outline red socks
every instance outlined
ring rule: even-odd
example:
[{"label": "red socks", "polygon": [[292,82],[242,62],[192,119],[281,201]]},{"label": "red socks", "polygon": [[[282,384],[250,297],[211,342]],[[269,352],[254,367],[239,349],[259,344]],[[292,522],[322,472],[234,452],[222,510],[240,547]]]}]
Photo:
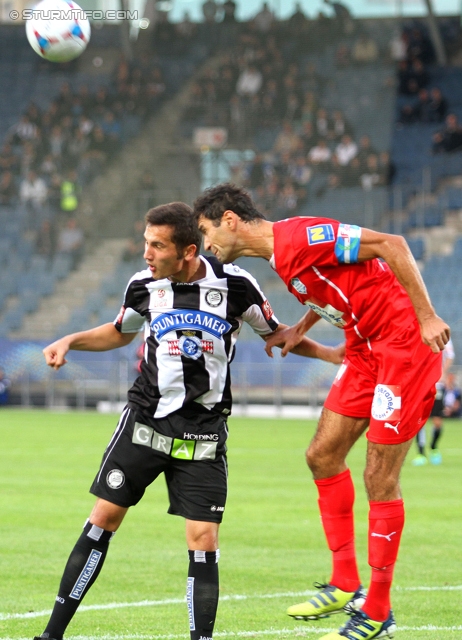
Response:
[{"label": "red socks", "polygon": [[[354,501],[354,488],[349,470],[326,479],[316,480],[319,496],[318,502],[323,526],[329,548],[333,555],[333,571],[330,583],[344,591],[354,591],[360,586],[360,581],[355,557],[353,507]],[[371,582],[363,609],[372,620],[383,621],[387,619],[391,607],[390,600],[390,590],[402,532],[404,525],[404,508],[403,499],[384,502],[370,501],[369,522],[369,545],[368,562],[372,569]]]},{"label": "red socks", "polygon": [[344,591],[354,591],[360,586],[360,581],[356,561],[354,541],[354,529],[353,508],[355,493],[349,469],[341,473],[325,479],[315,480],[318,489],[319,497],[318,502],[323,526],[329,548],[333,555],[333,571],[330,583]]},{"label": "red socks", "polygon": [[363,609],[372,620],[384,621],[388,616],[391,607],[390,600],[390,592],[394,568],[397,558],[401,535],[404,525],[404,508],[403,499],[384,502],[378,502],[370,501],[369,522],[369,547],[368,562],[372,569],[371,582]]}]

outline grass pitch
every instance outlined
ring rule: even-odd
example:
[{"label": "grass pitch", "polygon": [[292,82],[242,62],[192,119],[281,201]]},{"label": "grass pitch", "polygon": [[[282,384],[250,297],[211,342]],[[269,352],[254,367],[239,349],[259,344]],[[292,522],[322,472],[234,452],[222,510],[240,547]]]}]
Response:
[{"label": "grass pitch", "polygon": [[[317,622],[302,623],[285,616],[285,609],[312,593],[312,583],[329,579],[330,561],[318,515],[315,489],[304,461],[304,450],[316,427],[313,421],[231,418],[229,448],[230,488],[225,518],[220,533],[220,570],[221,594],[215,636],[264,638],[270,640],[300,636],[316,639],[344,621],[342,614]],[[118,417],[87,412],[61,413],[1,409],[0,414],[0,470],[0,638],[29,639],[42,632],[54,600],[63,567],[95,500],[87,491]],[[157,479],[138,506],[130,511],[111,545],[104,569],[68,629],[66,639],[95,640],[190,638],[184,597],[188,558],[185,545],[183,519],[166,515],[167,495],[163,478]],[[412,467],[410,460],[416,452],[412,450],[401,474],[407,518],[395,577],[393,599],[399,638],[430,640],[454,640],[462,638],[461,511],[462,422],[446,420],[441,445],[444,463],[440,466]],[[369,578],[366,549],[367,505],[361,478],[366,444],[364,438],[351,453],[349,460],[357,490],[356,509],[357,545],[361,574],[366,585]]]}]

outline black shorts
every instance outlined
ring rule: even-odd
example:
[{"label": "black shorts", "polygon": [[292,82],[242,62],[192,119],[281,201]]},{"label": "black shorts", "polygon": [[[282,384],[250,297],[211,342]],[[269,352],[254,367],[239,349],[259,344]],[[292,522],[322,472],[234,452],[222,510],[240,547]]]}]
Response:
[{"label": "black shorts", "polygon": [[166,479],[170,504],[168,513],[198,521],[221,522],[227,497],[227,468],[226,451],[227,425],[224,417],[207,411],[183,410],[160,419],[141,420],[133,409],[126,407],[122,413],[115,431],[104,454],[100,469],[90,489],[94,495],[117,505],[128,508],[138,503],[148,486],[163,472]]}]

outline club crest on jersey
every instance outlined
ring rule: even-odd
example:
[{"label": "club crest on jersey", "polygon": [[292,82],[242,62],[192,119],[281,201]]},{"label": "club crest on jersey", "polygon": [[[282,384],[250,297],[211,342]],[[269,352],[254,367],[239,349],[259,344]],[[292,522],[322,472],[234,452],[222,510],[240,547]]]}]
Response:
[{"label": "club crest on jersey", "polygon": [[301,294],[305,294],[307,293],[307,289],[305,285],[297,278],[292,278],[290,282],[292,286],[297,292]]},{"label": "club crest on jersey", "polygon": [[200,331],[208,333],[217,338],[221,338],[225,334],[231,330],[232,325],[224,319],[213,314],[198,310],[178,309],[168,313],[164,313],[159,315],[151,321],[150,326],[155,338],[159,340],[165,335],[170,332],[180,330]]},{"label": "club crest on jersey", "polygon": [[390,385],[379,384],[375,388],[371,411],[372,418],[379,421],[394,421],[400,419],[401,399],[401,389],[400,385]]},{"label": "club crest on jersey", "polygon": [[221,292],[216,289],[212,289],[207,292],[205,296],[205,300],[209,306],[214,307],[216,307],[220,305],[223,299],[223,296]]},{"label": "club crest on jersey", "polygon": [[[214,353],[214,344],[212,340],[200,340],[194,336],[192,332],[187,332],[192,334],[192,335],[183,335],[182,338],[175,340],[168,340],[168,348],[170,356],[183,356],[194,359],[198,359],[202,353]],[[196,349],[197,341],[200,343],[200,347]],[[181,347],[179,346],[181,341]]]},{"label": "club crest on jersey", "polygon": [[199,358],[202,354],[202,349],[201,340],[194,336],[187,336],[183,335],[178,342],[178,347],[181,354],[186,357],[195,360]]},{"label": "club crest on jersey", "polygon": [[107,475],[106,480],[109,487],[113,489],[119,489],[124,485],[125,481],[125,475],[120,469],[115,469],[110,471]]},{"label": "club crest on jersey", "polygon": [[333,242],[334,240],[334,233],[333,228],[331,224],[324,224],[316,226],[307,228],[307,232],[308,242],[311,245],[322,243]]}]

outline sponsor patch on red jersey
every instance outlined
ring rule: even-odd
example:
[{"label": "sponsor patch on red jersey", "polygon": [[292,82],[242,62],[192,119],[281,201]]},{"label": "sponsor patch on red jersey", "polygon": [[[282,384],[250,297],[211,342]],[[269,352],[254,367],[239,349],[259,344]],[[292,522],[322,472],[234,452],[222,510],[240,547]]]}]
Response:
[{"label": "sponsor patch on red jersey", "polygon": [[264,300],[266,301],[262,304],[262,309],[264,316],[267,321],[271,319],[274,314],[271,306],[268,300]]},{"label": "sponsor patch on red jersey", "polygon": [[308,243],[311,245],[322,243],[332,242],[335,240],[333,228],[331,224],[323,224],[318,226],[308,227],[307,228]]},{"label": "sponsor patch on red jersey", "polygon": [[401,400],[401,385],[390,385],[378,384],[375,388],[371,412],[372,418],[379,421],[388,421],[386,422],[400,420]]}]

